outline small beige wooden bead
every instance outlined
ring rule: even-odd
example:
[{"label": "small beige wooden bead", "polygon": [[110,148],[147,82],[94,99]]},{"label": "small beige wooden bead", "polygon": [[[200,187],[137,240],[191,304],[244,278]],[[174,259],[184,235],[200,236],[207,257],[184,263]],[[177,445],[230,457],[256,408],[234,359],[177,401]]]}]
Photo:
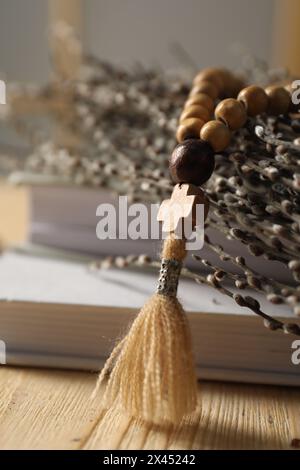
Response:
[{"label": "small beige wooden bead", "polygon": [[224,150],[229,146],[231,138],[231,133],[227,126],[223,122],[213,120],[206,123],[202,128],[200,132],[200,137],[203,141],[207,142],[211,145],[215,152],[220,152]]},{"label": "small beige wooden bead", "polygon": [[266,87],[265,91],[269,98],[268,111],[269,114],[274,115],[286,114],[289,109],[291,100],[290,95],[286,89],[282,87],[273,85]]},{"label": "small beige wooden bead", "polygon": [[185,106],[185,108],[187,108],[194,105],[199,105],[203,106],[211,113],[213,112],[214,108],[214,102],[212,98],[206,94],[202,93],[199,93],[194,95],[186,101]]},{"label": "small beige wooden bead", "polygon": [[236,130],[242,127],[245,123],[247,119],[247,114],[244,106],[237,100],[232,98],[228,98],[220,102],[216,108],[215,112],[215,116],[218,120],[222,121],[232,130]]},{"label": "small beige wooden bead", "polygon": [[206,122],[210,119],[211,115],[211,113],[204,106],[198,105],[192,105],[192,106],[185,108],[180,117],[180,123],[188,118],[199,118]]},{"label": "small beige wooden bead", "polygon": [[268,105],[268,97],[263,88],[253,85],[242,89],[238,96],[238,100],[244,104],[246,110],[248,115],[252,117],[259,115],[267,111]]},{"label": "small beige wooden bead", "polygon": [[284,87],[288,92],[290,95],[293,93],[294,89],[292,85],[292,83],[286,83],[288,84],[284,85]]},{"label": "small beige wooden bead", "polygon": [[194,80],[194,85],[198,85],[200,83],[205,80],[206,81],[213,83],[218,90],[218,93],[222,93],[224,89],[224,82],[222,77],[222,73],[221,69],[215,68],[207,68],[198,73]]},{"label": "small beige wooden bead", "polygon": [[[292,113],[298,113],[300,108],[300,104],[293,103],[292,99],[292,95],[296,90],[297,89],[293,88],[292,83],[289,83],[283,87],[286,89],[290,96],[290,100],[289,111]],[[296,94],[299,95],[299,93]],[[298,96],[297,97],[298,99]]]},{"label": "small beige wooden bead", "polygon": [[241,90],[245,87],[245,80],[241,77],[232,76],[232,79],[226,91],[227,91],[226,96],[233,98],[236,98]]},{"label": "small beige wooden bead", "polygon": [[220,72],[224,84],[223,95],[225,96],[232,97],[233,90],[235,89],[236,78],[234,76],[229,70],[225,69],[221,69]]},{"label": "small beige wooden bead", "polygon": [[205,123],[202,119],[194,118],[190,118],[183,121],[182,121],[177,130],[176,136],[178,144],[179,143],[180,143],[187,139],[192,138],[200,138],[200,131],[202,127],[203,127]]},{"label": "small beige wooden bead", "polygon": [[202,93],[206,94],[214,100],[218,98],[219,94],[219,91],[215,84],[211,82],[206,80],[203,80],[199,82],[191,89],[190,96],[191,97],[197,94]]},{"label": "small beige wooden bead", "polygon": [[233,75],[231,72],[224,68],[208,68],[201,72],[195,77],[194,81],[194,85],[197,86],[200,82],[204,80],[209,81],[215,85],[218,90],[218,97],[236,97],[239,92],[245,85],[244,80],[240,77]]}]

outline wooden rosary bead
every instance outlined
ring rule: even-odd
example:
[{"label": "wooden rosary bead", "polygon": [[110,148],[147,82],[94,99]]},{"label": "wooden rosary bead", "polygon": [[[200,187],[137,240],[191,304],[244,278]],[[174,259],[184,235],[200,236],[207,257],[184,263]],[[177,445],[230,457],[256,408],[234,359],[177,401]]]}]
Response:
[{"label": "wooden rosary bead", "polygon": [[203,106],[199,105],[192,105],[192,106],[185,108],[180,117],[180,123],[188,118],[197,118],[201,119],[206,122],[210,119],[211,115],[211,114],[208,110],[208,109]]},{"label": "wooden rosary bead", "polygon": [[206,182],[210,177],[214,169],[215,162],[213,149],[209,144],[195,139],[189,139],[191,140],[186,140],[176,146],[170,158],[169,167],[172,178],[175,183],[186,183],[193,184],[197,186],[200,186]]},{"label": "wooden rosary bead", "polygon": [[203,80],[208,81],[214,84],[218,91],[218,97],[236,97],[240,91],[245,85],[244,79],[240,77],[234,75],[228,70],[224,68],[208,68],[201,72],[195,77],[194,82],[194,86],[198,86]]},{"label": "wooden rosary bead", "polygon": [[286,87],[284,87],[288,92],[290,96],[290,99],[289,112],[294,113],[299,113],[300,108],[300,104],[297,104],[293,103],[292,99],[292,95],[295,90],[292,85],[291,83],[288,84],[284,86]]},{"label": "wooden rosary bead", "polygon": [[227,97],[236,98],[241,90],[245,87],[245,82],[243,78],[239,77],[232,76],[232,80],[226,91],[227,91],[226,95]]},{"label": "wooden rosary bead", "polygon": [[238,96],[238,100],[244,104],[247,113],[250,117],[254,117],[263,113],[267,111],[268,105],[269,100],[267,95],[263,88],[253,85],[243,89]]},{"label": "wooden rosary bead", "polygon": [[211,113],[213,112],[214,108],[214,102],[211,97],[206,94],[202,93],[199,93],[194,95],[186,101],[185,105],[185,109],[191,106],[195,105],[199,105],[203,106]]},{"label": "wooden rosary bead", "polygon": [[220,71],[224,85],[223,96],[226,97],[232,97],[235,89],[236,87],[236,80],[234,76],[231,72],[226,69],[221,69]]},{"label": "wooden rosary bead", "polygon": [[197,85],[203,81],[207,81],[213,83],[217,89],[219,94],[224,90],[224,83],[221,70],[217,68],[207,68],[198,73],[198,74],[195,78],[193,84]]},{"label": "wooden rosary bead", "polygon": [[192,89],[190,93],[190,97],[191,97],[197,94],[202,93],[206,94],[215,101],[218,98],[219,94],[218,88],[212,82],[205,80],[198,82]]},{"label": "wooden rosary bead", "polygon": [[220,102],[216,108],[215,112],[215,116],[218,120],[222,121],[232,130],[236,130],[244,126],[247,119],[247,114],[244,106],[237,100],[232,98],[228,98]]},{"label": "wooden rosary bead", "polygon": [[284,87],[288,92],[291,97],[292,94],[294,90],[295,92],[295,90],[292,85],[292,83],[289,83],[284,86]]},{"label": "wooden rosary bead", "polygon": [[211,145],[215,152],[220,152],[226,149],[230,143],[231,135],[230,131],[226,125],[220,121],[213,120],[206,123],[202,128],[200,132],[200,137],[203,141],[207,142]]},{"label": "wooden rosary bead", "polygon": [[190,118],[183,121],[182,121],[177,130],[176,137],[176,138],[179,143],[187,139],[194,138],[200,138],[200,131],[203,126],[205,123],[202,119],[194,118]]},{"label": "wooden rosary bead", "polygon": [[268,96],[269,100],[268,111],[271,115],[275,115],[286,114],[289,109],[291,100],[290,95],[286,89],[278,86],[273,85],[268,87],[264,90]]}]

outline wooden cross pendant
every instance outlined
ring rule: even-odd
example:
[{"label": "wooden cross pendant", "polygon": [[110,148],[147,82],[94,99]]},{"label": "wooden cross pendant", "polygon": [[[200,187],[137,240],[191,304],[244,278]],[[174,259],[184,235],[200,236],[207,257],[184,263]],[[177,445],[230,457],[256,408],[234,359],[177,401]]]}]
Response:
[{"label": "wooden cross pendant", "polygon": [[199,188],[191,184],[177,184],[174,188],[170,199],[163,201],[158,211],[157,220],[163,222],[162,228],[164,232],[175,232],[181,222],[190,217],[192,221],[192,231],[197,223],[196,218],[196,208],[198,204],[204,204],[204,220],[206,219],[209,207],[209,203],[203,191]]}]

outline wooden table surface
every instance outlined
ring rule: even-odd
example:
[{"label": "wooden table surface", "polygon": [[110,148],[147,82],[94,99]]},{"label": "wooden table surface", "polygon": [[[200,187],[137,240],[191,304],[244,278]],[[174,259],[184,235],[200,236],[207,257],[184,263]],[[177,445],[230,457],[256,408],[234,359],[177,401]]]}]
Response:
[{"label": "wooden table surface", "polygon": [[[284,449],[300,447],[300,389],[281,387],[205,382],[199,385],[199,410],[179,427],[168,427],[162,428],[137,422],[122,414],[118,410],[106,411],[101,408],[101,392],[95,400],[90,400],[97,376],[90,373],[36,369],[16,368],[0,366],[0,449]],[[28,211],[26,190],[0,186],[0,238],[7,244],[24,239]]]}]

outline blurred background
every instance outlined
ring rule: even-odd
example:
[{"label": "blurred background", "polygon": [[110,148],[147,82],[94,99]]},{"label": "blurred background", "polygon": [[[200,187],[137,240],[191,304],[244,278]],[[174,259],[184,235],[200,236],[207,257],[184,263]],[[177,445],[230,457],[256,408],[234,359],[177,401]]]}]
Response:
[{"label": "blurred background", "polygon": [[182,57],[178,61],[182,48],[198,68],[211,65],[224,65],[230,68],[239,66],[242,56],[249,54],[265,61],[270,65],[281,66],[288,66],[292,72],[298,72],[300,68],[300,57],[297,53],[300,16],[300,0],[295,0],[100,0],[0,0],[0,69],[3,79],[47,82],[51,71],[48,49],[48,36],[49,26],[59,19],[65,20],[73,27],[81,38],[85,50],[102,58],[125,65],[129,65],[139,62],[149,66],[159,66],[163,68],[177,68]]}]

